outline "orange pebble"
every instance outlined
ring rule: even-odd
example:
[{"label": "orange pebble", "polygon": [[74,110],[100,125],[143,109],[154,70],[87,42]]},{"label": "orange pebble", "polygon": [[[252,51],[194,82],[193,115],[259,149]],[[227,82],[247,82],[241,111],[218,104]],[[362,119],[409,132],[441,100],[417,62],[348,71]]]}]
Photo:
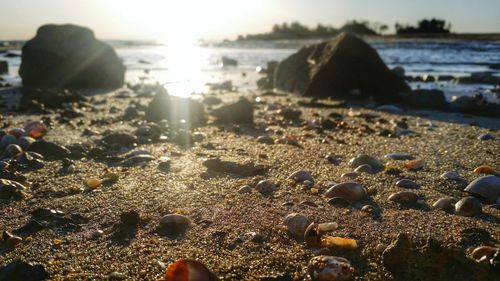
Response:
[{"label": "orange pebble", "polygon": [[495,173],[495,168],[491,166],[482,165],[484,166],[480,166],[476,168],[475,168],[473,172],[476,173],[491,174]]},{"label": "orange pebble", "polygon": [[414,159],[416,160],[411,160],[405,163],[404,166],[406,169],[411,170],[416,170],[420,169],[425,165],[425,161],[424,160]]},{"label": "orange pebble", "polygon": [[90,178],[91,179],[87,179],[86,182],[87,187],[92,188],[90,189],[94,189],[98,187],[102,184],[102,181],[100,179]]}]

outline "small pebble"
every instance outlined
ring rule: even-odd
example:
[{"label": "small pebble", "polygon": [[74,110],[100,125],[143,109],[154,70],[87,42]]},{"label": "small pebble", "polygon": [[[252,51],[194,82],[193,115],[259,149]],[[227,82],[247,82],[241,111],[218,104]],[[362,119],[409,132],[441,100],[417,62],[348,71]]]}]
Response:
[{"label": "small pebble", "polygon": [[483,174],[494,174],[495,172],[495,168],[491,166],[489,166],[483,165],[478,167],[473,170],[474,173]]},{"label": "small pebble", "polygon": [[182,230],[190,226],[191,224],[191,220],[187,217],[183,215],[179,214],[167,214],[160,219],[160,226],[166,228],[174,230]]},{"label": "small pebble", "polygon": [[242,194],[246,194],[251,193],[252,189],[249,185],[245,185],[243,186],[238,189],[238,193]]},{"label": "small pebble", "polygon": [[195,260],[185,259],[181,259],[171,264],[167,269],[164,275],[163,281],[214,281],[218,280],[214,273],[211,272],[205,265],[200,262]]},{"label": "small pebble", "polygon": [[389,154],[384,155],[385,158],[393,160],[413,160],[416,158],[408,154],[404,153],[391,153]]},{"label": "small pebble", "polygon": [[44,123],[43,123],[39,121],[35,121],[27,124],[24,129],[27,135],[32,138],[37,139],[41,138],[46,135],[47,131],[47,128]]},{"label": "small pebble", "polygon": [[364,164],[359,166],[353,171],[356,172],[361,173],[365,173],[372,174],[373,172],[373,168],[368,164]]},{"label": "small pebble", "polygon": [[93,189],[97,188],[102,185],[102,180],[94,178],[90,178],[85,181],[86,186],[91,189]]},{"label": "small pebble", "polygon": [[23,151],[21,147],[19,145],[15,144],[10,144],[5,148],[5,152],[8,157],[13,157],[18,155],[22,153]]},{"label": "small pebble", "polygon": [[402,191],[400,192],[391,194],[388,199],[391,201],[401,204],[409,204],[417,202],[418,198],[418,196],[416,193],[409,191]]},{"label": "small pebble", "polygon": [[495,254],[495,253],[499,251],[499,248],[497,248],[489,246],[480,246],[476,248],[475,248],[472,253],[471,256],[476,260],[481,260],[485,255],[487,259],[492,259]]},{"label": "small pebble", "polygon": [[455,198],[449,197],[445,197],[437,200],[432,206],[433,209],[441,210],[445,210],[444,211],[453,209],[453,205],[455,204],[456,200]]},{"label": "small pebble", "polygon": [[364,198],[367,193],[365,188],[358,183],[354,182],[346,182],[335,185],[326,191],[325,197],[329,198],[338,197],[342,198],[350,202],[355,202],[360,200]]},{"label": "small pebble", "polygon": [[302,170],[298,170],[290,175],[287,179],[291,179],[297,182],[311,181],[312,183],[313,179],[313,178],[309,171]]},{"label": "small pebble", "polygon": [[401,179],[395,184],[399,187],[404,188],[414,189],[419,188],[419,186],[415,181],[408,179]]},{"label": "small pebble", "polygon": [[477,199],[473,197],[467,197],[462,199],[455,204],[455,214],[462,216],[468,216],[466,217],[474,216],[478,215],[482,213],[482,209],[481,202]]},{"label": "small pebble", "polygon": [[349,280],[352,276],[354,272],[354,268],[350,264],[349,260],[341,257],[320,255],[312,258],[309,262],[307,269],[308,274],[311,279],[317,281],[336,281]]},{"label": "small pebble", "polygon": [[265,144],[274,144],[275,142],[275,141],[272,137],[265,135],[267,136],[260,136],[256,139],[257,141],[257,142]]},{"label": "small pebble", "polygon": [[487,133],[488,134],[480,134],[482,135],[478,136],[478,139],[484,141],[488,140],[492,140],[496,138],[492,135]]},{"label": "small pebble", "polygon": [[256,190],[260,193],[264,195],[267,195],[272,193],[276,190],[276,186],[269,180],[260,180],[255,187]]},{"label": "small pebble", "polygon": [[343,173],[341,176],[341,178],[346,178],[353,179],[358,177],[359,175],[360,177],[360,173],[356,172],[349,172],[347,173]]},{"label": "small pebble", "polygon": [[411,171],[415,171],[420,169],[424,167],[425,163],[425,161],[424,160],[420,160],[416,159],[417,160],[411,160],[405,163],[404,166],[407,169]]},{"label": "small pebble", "polygon": [[301,214],[295,213],[291,213],[285,217],[283,224],[287,227],[288,232],[293,236],[298,237],[303,237],[304,233],[306,229],[310,224],[311,223],[307,217]]},{"label": "small pebble", "polygon": [[442,179],[453,180],[460,180],[460,176],[457,172],[453,171],[449,171],[440,175],[440,176]]},{"label": "small pebble", "polygon": [[500,177],[493,175],[484,176],[477,179],[472,182],[463,190],[475,196],[478,196],[482,198],[486,199],[491,202],[495,202],[500,196]]}]

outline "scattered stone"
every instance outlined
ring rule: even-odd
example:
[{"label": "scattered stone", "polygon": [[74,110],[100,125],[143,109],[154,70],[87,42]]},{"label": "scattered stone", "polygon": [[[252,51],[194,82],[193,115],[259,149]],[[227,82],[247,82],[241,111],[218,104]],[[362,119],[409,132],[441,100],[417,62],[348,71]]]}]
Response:
[{"label": "scattered stone", "polygon": [[309,181],[313,182],[313,178],[309,171],[303,170],[298,170],[290,175],[288,178],[300,183],[305,181]]},{"label": "scattered stone", "polygon": [[478,139],[484,141],[488,140],[492,140],[496,138],[493,135],[489,134],[483,134],[479,136],[478,135]]},{"label": "scattered stone", "polygon": [[255,187],[256,190],[260,193],[264,195],[268,195],[272,193],[276,190],[276,186],[269,180],[260,180]]},{"label": "scattered stone", "polygon": [[360,173],[356,172],[349,172],[347,173],[343,173],[341,176],[341,178],[348,178],[353,179],[358,177],[359,175],[360,177]]},{"label": "scattered stone", "polygon": [[338,197],[342,198],[350,202],[354,202],[359,201],[364,198],[367,194],[366,189],[358,183],[354,182],[347,182],[343,183],[337,184],[325,192],[325,197],[329,198]]},{"label": "scattered stone", "polygon": [[440,176],[442,179],[453,180],[459,180],[461,179],[459,174],[457,172],[453,171],[449,171],[440,175]]},{"label": "scattered stone", "polygon": [[403,188],[416,189],[420,187],[415,181],[408,179],[401,179],[395,184],[399,187]]},{"label": "scattered stone", "polygon": [[124,79],[125,67],[111,46],[95,38],[93,33],[90,29],[74,25],[44,25],[39,28],[35,37],[24,44],[22,50],[22,57],[19,72],[25,87],[38,88],[57,88],[62,89],[67,88],[90,89],[117,88],[122,86]]},{"label": "scattered stone", "polygon": [[464,190],[470,194],[478,197],[483,198],[491,202],[495,202],[500,196],[500,177],[493,175],[484,176],[477,179],[471,182]]},{"label": "scattered stone", "polygon": [[478,215],[482,213],[482,209],[481,202],[477,199],[473,197],[466,197],[458,201],[455,205],[455,214],[462,216],[468,216],[466,217],[474,216]]},{"label": "scattered stone", "polygon": [[167,269],[165,273],[163,281],[182,281],[186,280],[199,281],[215,281],[219,279],[203,264],[195,260],[184,259],[180,259],[170,265]]},{"label": "scattered stone", "polygon": [[43,140],[38,140],[30,145],[27,149],[29,151],[40,153],[42,155],[47,158],[64,158],[69,156],[71,152],[65,147],[56,143]]},{"label": "scattered stone", "polygon": [[418,170],[423,168],[425,164],[425,162],[424,160],[420,160],[416,159],[417,160],[411,160],[405,163],[404,166],[407,170],[414,171]]},{"label": "scattered stone", "polygon": [[272,137],[266,135],[264,136],[260,136],[256,139],[257,141],[257,142],[265,144],[274,144],[275,141],[274,140]]},{"label": "scattered stone", "polygon": [[424,109],[443,110],[447,109],[448,105],[444,94],[442,91],[433,89],[434,90],[424,89],[417,89],[407,93],[403,95],[403,99],[405,104],[411,107],[419,109]]},{"label": "scattered stone", "polygon": [[253,104],[247,99],[242,97],[236,102],[228,105],[224,105],[212,111],[211,114],[216,118],[217,122],[222,123],[231,123],[240,124],[249,123],[253,123]]},{"label": "scattered stone", "polygon": [[456,204],[456,199],[451,197],[445,197],[437,200],[432,206],[433,209],[441,210],[445,211],[452,210],[454,207],[455,202]]},{"label": "scattered stone", "polygon": [[346,259],[341,257],[320,255],[312,258],[309,262],[307,269],[308,274],[311,280],[318,281],[337,281],[350,280],[354,272],[354,268],[351,266],[350,262]]},{"label": "scattered stone", "polygon": [[243,186],[238,189],[238,193],[241,194],[246,194],[251,193],[252,189],[251,186],[247,185],[245,185]]},{"label": "scattered stone", "polygon": [[49,279],[49,275],[45,268],[41,265],[37,265],[19,260],[14,261],[1,267],[0,268],[0,280],[5,281],[41,281]]},{"label": "scattered stone", "polygon": [[371,174],[373,173],[373,169],[370,165],[366,164],[364,164],[359,166],[353,171],[359,173],[364,173]]},{"label": "scattered stone", "polygon": [[23,151],[21,147],[19,145],[15,144],[9,144],[5,149],[5,154],[9,157],[13,157],[18,155],[22,153]]},{"label": "scattered stone", "polygon": [[18,142],[20,147],[24,150],[26,150],[30,145],[36,141],[36,140],[30,137],[26,136],[23,136],[19,138]]},{"label": "scattered stone", "polygon": [[154,156],[146,154],[139,154],[141,155],[137,155],[129,157],[119,162],[119,165],[122,166],[128,167],[142,165],[149,162],[154,160],[155,158]]},{"label": "scattered stone", "polygon": [[191,220],[186,216],[179,214],[167,214],[160,219],[160,227],[173,233],[176,233],[185,231],[191,224]]},{"label": "scattered stone", "polygon": [[145,111],[145,116],[148,121],[153,122],[157,122],[163,120],[168,120],[172,123],[182,123],[184,122],[193,126],[198,126],[204,124],[206,120],[204,105],[200,102],[189,98],[181,98],[168,95],[165,89],[162,87],[148,105]]},{"label": "scattered stone", "polygon": [[367,164],[371,166],[374,170],[383,170],[384,166],[378,159],[372,156],[365,154],[360,154],[353,158],[349,161],[349,165],[354,168],[358,167],[362,165]]},{"label": "scattered stone", "polygon": [[26,193],[28,190],[28,188],[16,181],[4,179],[0,179],[0,199],[11,200],[9,199],[19,200],[23,199],[26,197]]},{"label": "scattered stone", "polygon": [[327,202],[331,205],[338,207],[342,207],[344,208],[350,206],[351,203],[347,200],[343,198],[339,197],[334,197],[330,199]]},{"label": "scattered stone", "polygon": [[399,233],[396,239],[383,251],[382,256],[383,260],[383,264],[389,271],[394,272],[403,271],[406,267],[411,250],[411,246],[410,241],[406,233]]},{"label": "scattered stone", "polygon": [[326,154],[325,159],[330,163],[335,165],[339,165],[340,163],[339,157],[332,153],[331,153],[327,155]]},{"label": "scattered stone", "polygon": [[168,157],[160,157],[158,165],[158,169],[163,172],[168,172],[170,170],[171,164],[171,159]]},{"label": "scattered stone", "polygon": [[137,137],[129,133],[121,132],[114,132],[107,135],[101,139],[102,142],[108,145],[115,145],[124,146],[126,147],[131,146],[137,142]]},{"label": "scattered stone", "polygon": [[309,219],[305,216],[301,214],[296,213],[292,213],[288,215],[287,215],[284,220],[284,224],[287,228],[288,232],[293,236],[302,238],[307,228],[310,224],[310,223]]},{"label": "scattered stone", "polygon": [[383,157],[394,160],[413,160],[416,158],[408,154],[404,153],[389,153],[391,154],[387,154]]},{"label": "scattered stone", "polygon": [[401,204],[411,204],[417,202],[419,196],[415,193],[410,191],[402,191],[400,192],[394,193],[390,195],[388,199],[391,201]]},{"label": "scattered stone", "polygon": [[247,163],[241,164],[229,161],[220,160],[219,158],[211,158],[203,161],[203,165],[209,170],[222,173],[230,173],[239,175],[244,176],[252,176],[264,174],[267,170],[267,167],[260,165],[256,165],[252,163]]}]

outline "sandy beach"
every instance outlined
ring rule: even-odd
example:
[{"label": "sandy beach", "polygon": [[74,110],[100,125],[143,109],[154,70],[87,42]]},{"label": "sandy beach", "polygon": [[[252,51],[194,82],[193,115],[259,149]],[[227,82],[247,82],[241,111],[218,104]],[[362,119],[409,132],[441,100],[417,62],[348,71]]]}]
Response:
[{"label": "sandy beach", "polygon": [[[484,245],[497,246],[500,238],[500,211],[483,203],[481,215],[466,217],[430,208],[437,199],[450,196],[458,200],[467,196],[463,190],[470,182],[483,175],[472,172],[477,166],[487,165],[499,168],[500,136],[498,119],[428,111],[406,111],[402,115],[367,109],[354,109],[326,101],[311,105],[308,99],[295,96],[260,92],[211,94],[227,103],[243,94],[254,104],[254,125],[219,125],[209,120],[208,124],[193,128],[189,132],[196,141],[187,146],[165,139],[114,150],[102,146],[100,140],[106,133],[120,131],[132,134],[144,123],[142,113],[151,98],[128,89],[120,89],[113,92],[88,96],[86,105],[76,109],[78,114],[71,116],[60,110],[49,110],[46,114],[36,115],[12,112],[2,116],[5,131],[42,119],[49,127],[44,139],[69,147],[81,142],[88,147],[83,155],[70,154],[74,170],[60,171],[65,159],[43,160],[44,168],[23,173],[30,190],[24,200],[0,202],[0,229],[16,233],[24,239],[14,248],[0,247],[0,264],[4,265],[18,259],[41,264],[50,275],[50,280],[160,280],[167,265],[183,257],[201,261],[222,280],[305,280],[308,262],[319,251],[306,246],[302,240],[289,235],[283,221],[289,213],[301,213],[315,223],[336,222],[339,227],[328,235],[355,239],[359,247],[354,250],[321,250],[349,259],[354,269],[354,280],[393,280],[398,279],[384,267],[382,253],[399,233],[406,233],[411,241],[414,261],[419,260],[429,238],[435,239],[443,249],[455,249],[469,258],[474,247]],[[408,154],[426,163],[419,171],[409,171],[403,168],[404,161],[392,161],[401,173],[362,173],[355,180],[370,191],[368,197],[346,206],[333,206],[324,195],[333,180],[338,183],[350,181],[340,175],[353,171],[348,160],[362,153],[372,155],[384,163],[390,162],[384,155],[397,152]],[[208,170],[203,164],[203,160],[214,157],[238,163],[262,164],[268,169],[257,178]],[[174,236],[163,233],[158,227],[161,217],[171,213],[183,214],[191,219],[192,224],[186,231]],[[410,189],[418,195],[418,203],[403,205],[387,200],[391,193],[408,190],[395,185],[402,178],[413,179],[420,188]],[[62,211],[65,219],[47,223],[35,231],[28,225],[40,208]],[[116,166],[117,161],[132,150],[145,150],[153,156],[152,160],[132,167]],[[249,194],[240,194],[240,187],[253,184],[260,179],[269,179],[277,187],[273,193],[264,196],[252,188]],[[448,264],[444,261],[428,267],[417,262],[411,268],[413,280],[433,280],[431,271]],[[120,233],[120,215],[135,210],[140,216],[140,221],[130,232]],[[286,178],[296,170],[308,170],[315,184],[308,187]],[[118,176],[118,180],[90,190],[85,182],[92,178],[101,179],[111,172]],[[383,129],[391,130],[395,122],[405,123],[412,132],[399,136],[384,136]],[[277,109],[292,108],[302,112],[299,120],[284,120]],[[275,141],[287,135],[295,144],[264,144],[256,140],[266,134]],[[447,276],[460,276],[472,281],[482,275],[465,267]],[[141,115],[124,121],[124,110],[133,103]],[[448,171],[457,171],[461,180],[447,180],[439,176]],[[334,127],[328,127],[318,119],[338,120]],[[480,134],[491,134],[494,140],[478,140]],[[92,149],[102,150],[103,157],[92,155]],[[165,160],[170,159],[169,169],[163,169]],[[370,213],[361,208],[366,205],[372,206]],[[485,276],[495,278],[491,269]]]}]

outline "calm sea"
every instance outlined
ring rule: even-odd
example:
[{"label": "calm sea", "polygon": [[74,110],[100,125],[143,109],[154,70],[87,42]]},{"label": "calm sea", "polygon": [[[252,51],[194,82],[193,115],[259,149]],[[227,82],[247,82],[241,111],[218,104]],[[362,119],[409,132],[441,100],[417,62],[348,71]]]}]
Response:
[{"label": "calm sea", "polygon": [[[194,92],[203,94],[207,89],[206,83],[214,83],[231,80],[235,86],[241,90],[250,90],[256,88],[256,80],[262,76],[256,72],[256,68],[265,66],[267,61],[274,60],[281,60],[293,53],[299,48],[315,41],[294,41],[260,42],[249,42],[234,44],[213,45],[177,44],[173,45],[141,44],[130,42],[117,41],[111,42],[124,62],[127,68],[127,81],[134,82],[141,80],[158,81],[166,86],[169,92],[176,95],[188,95]],[[379,53],[389,67],[401,66],[405,69],[407,75],[429,75],[433,76],[450,75],[458,77],[470,75],[479,72],[489,72],[493,75],[500,76],[500,70],[491,69],[488,65],[500,63],[500,42],[445,40],[399,39],[397,40],[373,40],[369,42]],[[449,82],[419,83],[410,82],[412,88],[437,88],[444,91],[449,100],[453,96],[470,95],[476,92],[481,92],[490,100],[499,100],[490,91],[495,86],[478,84],[468,85],[460,85]],[[0,52],[0,60],[7,60],[10,66],[10,71],[8,75],[4,75],[4,79],[15,84],[19,84],[20,80],[17,72],[21,61],[19,57],[7,58]],[[220,64],[222,55],[238,60],[238,67],[222,68]],[[19,54],[21,51],[11,51]]]}]

